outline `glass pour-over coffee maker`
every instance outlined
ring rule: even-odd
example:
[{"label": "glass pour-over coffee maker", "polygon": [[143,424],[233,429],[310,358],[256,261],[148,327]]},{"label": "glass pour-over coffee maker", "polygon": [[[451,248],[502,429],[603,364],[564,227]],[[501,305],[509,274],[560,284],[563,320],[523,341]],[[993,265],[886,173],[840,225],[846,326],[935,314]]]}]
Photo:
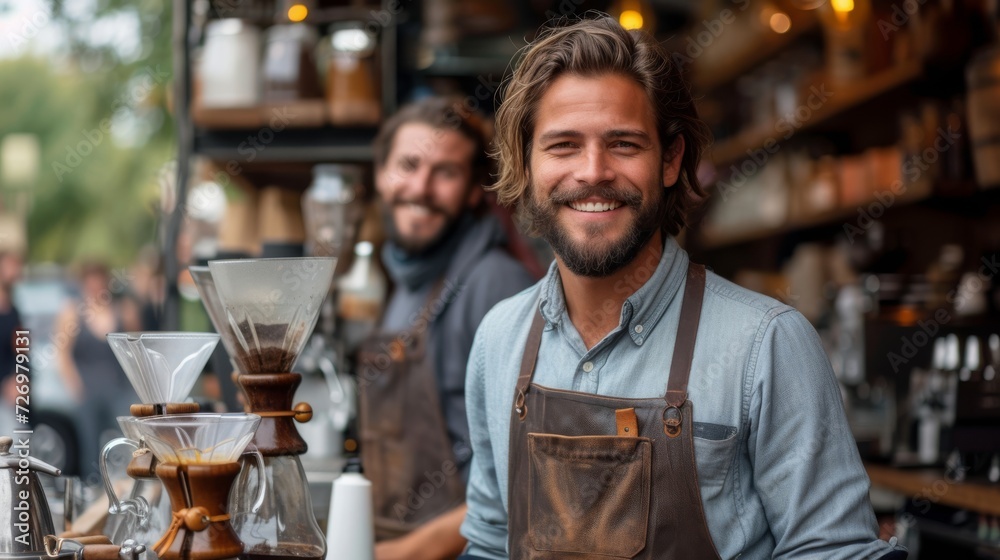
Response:
[{"label": "glass pour-over coffee maker", "polygon": [[[308,404],[291,405],[295,391],[301,381],[301,375],[289,372],[315,326],[322,303],[330,288],[336,261],[333,257],[210,261],[209,265],[226,323],[215,325],[233,354],[240,375],[236,379],[246,395],[248,411],[263,417],[254,437],[254,444],[264,457],[266,488],[264,503],[256,514],[234,514],[232,523],[244,545],[243,560],[283,558],[323,559],[326,551],[325,538],[314,517],[308,485],[299,457],[308,447],[295,428],[295,421],[306,422],[313,416]],[[246,512],[257,491],[256,477],[245,468],[234,486],[231,507],[233,512]]]}]

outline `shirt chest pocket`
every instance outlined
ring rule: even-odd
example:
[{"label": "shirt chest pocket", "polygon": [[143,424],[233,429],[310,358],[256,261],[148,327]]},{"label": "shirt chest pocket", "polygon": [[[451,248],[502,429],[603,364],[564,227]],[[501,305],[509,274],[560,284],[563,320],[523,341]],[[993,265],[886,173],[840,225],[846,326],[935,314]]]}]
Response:
[{"label": "shirt chest pocket", "polygon": [[699,485],[704,489],[715,488],[721,488],[729,473],[740,438],[736,427],[717,424],[695,422],[693,436]]}]

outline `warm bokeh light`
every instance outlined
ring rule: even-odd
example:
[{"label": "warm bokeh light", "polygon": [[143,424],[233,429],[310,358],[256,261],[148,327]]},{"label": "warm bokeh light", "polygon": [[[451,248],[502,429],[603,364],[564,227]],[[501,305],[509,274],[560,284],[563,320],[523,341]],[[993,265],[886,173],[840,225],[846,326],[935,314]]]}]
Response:
[{"label": "warm bokeh light", "polygon": [[635,10],[624,10],[619,17],[619,21],[622,26],[623,27],[628,30],[637,29],[642,29],[644,21],[642,14]]},{"label": "warm bokeh light", "polygon": [[855,6],[854,0],[831,0],[831,5],[834,10],[839,13],[846,13],[850,12],[854,10]]},{"label": "warm bokeh light", "polygon": [[789,16],[782,12],[777,12],[772,14],[769,20],[769,27],[775,32],[779,34],[783,34],[789,31],[791,26],[791,21]]},{"label": "warm bokeh light", "polygon": [[300,22],[305,20],[308,15],[308,9],[305,5],[299,4],[293,4],[288,10],[288,19],[293,22]]}]

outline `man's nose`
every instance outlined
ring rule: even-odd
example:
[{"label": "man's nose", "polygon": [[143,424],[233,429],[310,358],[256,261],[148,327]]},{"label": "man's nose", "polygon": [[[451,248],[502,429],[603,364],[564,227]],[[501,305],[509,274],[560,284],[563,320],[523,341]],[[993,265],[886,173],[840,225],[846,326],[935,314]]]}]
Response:
[{"label": "man's nose", "polygon": [[421,166],[410,176],[407,187],[408,194],[414,197],[427,198],[431,196],[433,189],[433,173],[431,168],[426,166]]},{"label": "man's nose", "polygon": [[582,155],[582,160],[576,168],[575,177],[580,183],[592,185],[596,185],[611,182],[616,178],[616,174],[613,168],[610,156],[607,151],[603,146],[595,145],[591,145],[586,147]]}]

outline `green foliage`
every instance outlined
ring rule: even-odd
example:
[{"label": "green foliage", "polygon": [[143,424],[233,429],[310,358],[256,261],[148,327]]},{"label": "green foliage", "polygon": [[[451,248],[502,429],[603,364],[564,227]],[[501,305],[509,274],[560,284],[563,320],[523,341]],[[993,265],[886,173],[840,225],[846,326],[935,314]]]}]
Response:
[{"label": "green foliage", "polygon": [[[154,241],[157,231],[159,189],[157,173],[175,154],[173,120],[167,109],[168,92],[171,87],[171,0],[95,0],[96,12],[83,15],[67,13],[62,2],[53,2],[51,25],[66,32],[66,50],[53,53],[50,59],[26,58],[0,61],[0,139],[8,133],[33,133],[39,138],[40,166],[36,182],[31,186],[32,202],[28,218],[29,260],[67,263],[83,257],[101,257],[118,266],[131,261],[140,247]],[[108,22],[138,21],[141,48],[124,51],[118,43],[94,37],[93,29],[109,28]]]}]

